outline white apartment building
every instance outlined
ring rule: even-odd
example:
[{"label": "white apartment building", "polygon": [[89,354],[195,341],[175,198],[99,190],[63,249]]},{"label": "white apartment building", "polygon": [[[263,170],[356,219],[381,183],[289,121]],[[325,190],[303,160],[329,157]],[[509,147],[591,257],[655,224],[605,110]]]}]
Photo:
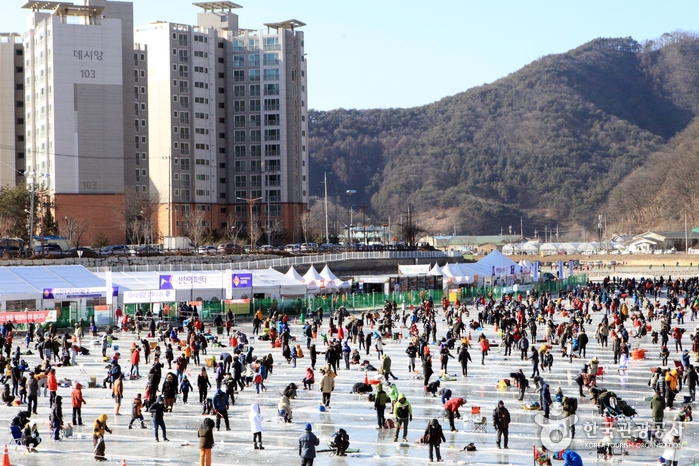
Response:
[{"label": "white apartment building", "polygon": [[148,88],[150,159],[150,178],[161,202],[158,229],[166,236],[184,236],[195,222],[207,228],[222,229],[237,228],[247,234],[250,218],[247,199],[258,199],[252,210],[262,228],[287,233],[283,241],[299,239],[301,234],[299,218],[308,202],[308,180],[306,79],[303,34],[295,29],[305,24],[295,20],[267,24],[265,29],[256,31],[238,28],[237,4],[224,1],[194,3],[205,11],[198,14],[196,26],[158,21],[136,30],[136,41],[147,45],[149,53]]},{"label": "white apartment building", "polygon": [[13,186],[23,182],[24,164],[24,95],[23,48],[20,34],[14,33],[1,33],[0,38],[0,186]]},{"label": "white apartment building", "polygon": [[24,36],[24,101],[26,132],[26,159],[28,172],[44,174],[43,182],[55,204],[55,219],[70,217],[89,223],[87,241],[99,232],[106,234],[113,243],[124,241],[123,198],[125,187],[136,186],[134,153],[137,140],[147,142],[147,134],[136,135],[133,89],[141,90],[134,86],[133,3],[102,0],[83,0],[78,3],[30,1],[22,7],[31,10]]}]

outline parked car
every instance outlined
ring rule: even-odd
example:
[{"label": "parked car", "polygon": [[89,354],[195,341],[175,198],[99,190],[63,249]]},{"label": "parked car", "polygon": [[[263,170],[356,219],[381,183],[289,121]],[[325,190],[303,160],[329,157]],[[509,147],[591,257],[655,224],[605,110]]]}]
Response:
[{"label": "parked car", "polygon": [[300,244],[287,244],[285,247],[285,251],[291,253],[299,253],[300,251]]},{"label": "parked car", "polygon": [[94,258],[100,257],[100,254],[96,251],[90,248],[86,247],[80,247],[76,248],[71,248],[67,254],[71,257]]},{"label": "parked car", "polygon": [[277,249],[273,246],[268,244],[260,247],[259,250],[263,252],[269,252],[274,251]]},{"label": "parked car", "polygon": [[204,254],[213,255],[217,254],[218,250],[216,246],[211,245],[207,245],[205,246],[199,246],[197,249],[197,253],[200,254]]},{"label": "parked car", "polygon": [[33,252],[34,256],[59,256],[64,254],[64,252],[59,245],[52,243],[47,243],[47,244],[35,246]]},{"label": "parked car", "polygon": [[103,248],[100,252],[101,256],[123,255],[123,256],[130,255],[130,250],[128,246],[124,245],[113,245],[111,246],[107,246]]},{"label": "parked car", "polygon": [[224,244],[220,244],[217,249],[218,254],[230,255],[231,254],[239,254],[243,252],[243,249],[239,246],[233,243],[226,243]]},{"label": "parked car", "polygon": [[159,255],[163,252],[158,248],[152,246],[144,245],[137,248],[131,251],[131,255],[140,256],[148,256]]},{"label": "parked car", "polygon": [[0,255],[6,256],[11,258],[18,257],[22,253],[22,249],[19,248],[21,247],[15,246],[3,246],[5,247],[0,247]]}]

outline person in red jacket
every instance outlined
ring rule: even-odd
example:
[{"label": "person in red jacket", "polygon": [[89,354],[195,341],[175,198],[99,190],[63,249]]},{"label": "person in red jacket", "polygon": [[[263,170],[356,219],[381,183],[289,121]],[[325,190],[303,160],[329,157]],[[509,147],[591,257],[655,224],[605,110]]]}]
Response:
[{"label": "person in red jacket", "polygon": [[72,400],[73,416],[72,414],[73,425],[76,425],[83,426],[81,412],[82,405],[86,403],[82,395],[82,388],[80,383],[76,383],[71,395]]},{"label": "person in red jacket", "polygon": [[57,394],[58,385],[55,373],[55,369],[50,369],[50,370],[47,376],[47,386],[49,393],[50,408],[52,408]]},{"label": "person in red jacket", "polygon": [[131,362],[130,377],[132,378],[137,377],[135,378],[140,378],[139,368],[140,358],[140,352],[138,347],[134,347],[131,352]]},{"label": "person in red jacket", "polygon": [[454,420],[455,416],[460,417],[459,408],[465,404],[466,400],[463,398],[452,398],[445,403],[444,407],[446,411],[449,420],[450,428],[452,432],[457,432],[457,429],[455,427]]}]

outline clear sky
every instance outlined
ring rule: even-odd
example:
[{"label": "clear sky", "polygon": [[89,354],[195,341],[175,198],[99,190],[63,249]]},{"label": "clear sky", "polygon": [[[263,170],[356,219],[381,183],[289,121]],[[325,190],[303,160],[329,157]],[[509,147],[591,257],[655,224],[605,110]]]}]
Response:
[{"label": "clear sky", "polygon": [[[654,0],[587,0],[583,1],[507,0],[360,0],[351,2],[336,0],[235,0],[244,8],[237,10],[241,27],[253,29],[262,28],[263,23],[294,19],[305,22],[305,44],[308,57],[309,107],[314,109],[411,107],[426,104],[482,84],[492,82],[547,54],[565,52],[597,37],[633,37],[640,42],[677,30],[699,30],[699,0],[676,0],[665,2]],[[186,0],[134,0],[135,25],[142,25],[154,20],[162,20],[193,24],[199,9]],[[27,11],[20,8],[26,0],[1,0],[0,32],[23,32]]]}]

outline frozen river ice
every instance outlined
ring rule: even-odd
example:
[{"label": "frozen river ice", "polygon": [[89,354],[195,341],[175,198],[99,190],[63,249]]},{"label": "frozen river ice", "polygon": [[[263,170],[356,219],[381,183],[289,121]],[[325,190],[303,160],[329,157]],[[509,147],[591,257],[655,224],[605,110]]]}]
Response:
[{"label": "frozen river ice", "polygon": [[[534,421],[537,412],[522,410],[515,387],[501,393],[495,389],[497,381],[520,368],[529,376],[532,367],[517,356],[504,358],[502,349],[494,348],[482,367],[478,349],[474,347],[468,377],[441,383],[453,391],[454,396],[467,398],[468,402],[461,410],[465,416],[473,405],[480,406],[488,421],[487,434],[473,433],[470,425],[457,420],[458,433],[448,433],[448,421],[443,419],[440,397],[423,396],[422,381],[407,372],[406,339],[399,343],[386,343],[385,352],[391,356],[398,389],[406,394],[413,407],[414,420],[410,423],[409,446],[393,443],[392,432],[376,429],[374,404],[350,392],[354,383],[363,381],[364,373],[356,369],[339,371],[330,411],[322,413],[317,409],[321,398],[317,382],[312,393],[299,388],[297,399],[292,401],[295,422],[288,424],[278,423],[276,407],[280,391],[291,381],[300,386],[305,370],[310,364],[308,357],[301,359],[295,369],[283,362],[280,349],[271,349],[268,342],[252,342],[256,355],[273,354],[275,361],[274,373],[268,380],[266,392],[256,396],[254,389],[244,389],[229,413],[232,431],[214,431],[213,465],[264,464],[291,465],[300,464],[297,440],[306,422],[311,422],[323,448],[330,435],[342,426],[351,436],[351,447],[361,451],[344,458],[330,457],[329,453],[319,453],[315,465],[371,464],[376,465],[403,465],[428,462],[428,448],[415,443],[430,419],[438,417],[445,431],[446,443],[442,445],[442,456],[447,464],[532,464],[532,445],[540,445],[540,428]],[[178,401],[172,413],[165,416],[170,443],[155,443],[150,418],[146,416],[149,430],[128,429],[132,401],[136,393],[143,393],[146,380],[145,376],[138,380],[125,382],[125,394],[120,416],[116,417],[110,391],[99,388],[82,390],[87,403],[83,410],[83,426],[74,427],[74,436],[62,442],[51,441],[48,429],[48,398],[40,397],[38,420],[43,440],[38,453],[26,454],[23,448],[10,447],[11,465],[43,465],[70,466],[93,462],[91,433],[93,420],[101,413],[108,413],[112,435],[106,435],[107,464],[125,463],[130,464],[196,464],[199,456],[196,432],[203,419],[195,387],[187,406]],[[597,385],[615,392],[638,410],[637,422],[650,421],[649,403],[643,400],[651,394],[647,384],[651,368],[658,365],[658,345],[651,345],[649,336],[642,338],[642,347],[649,349],[646,360],[629,362],[628,374],[620,377],[612,364],[611,348],[602,350],[593,339],[594,329],[602,316],[598,313],[586,328],[591,338],[586,359],[597,356],[608,373]],[[570,447],[579,452],[586,464],[596,464],[595,450],[586,443],[601,440],[601,431],[586,438],[582,425],[593,422],[602,430],[602,419],[594,414],[588,399],[579,401],[577,433]],[[84,387],[92,374],[101,382],[105,374],[99,347],[92,345],[92,337],[86,336],[82,343],[91,349],[91,356],[78,356],[78,362],[84,364],[87,375],[80,373],[79,367],[57,368],[58,379],[80,380]],[[575,358],[571,364],[556,357],[553,373],[541,373],[553,391],[560,385],[565,393],[577,397],[577,386],[573,380],[584,362]],[[497,450],[490,414],[501,398],[512,415],[509,450]],[[265,451],[253,450],[248,417],[250,403],[260,403],[265,418],[263,436]],[[628,456],[616,457],[614,461],[629,465],[655,464],[663,451],[656,449],[630,449]],[[685,423],[680,464],[692,464],[692,456],[699,453],[695,423]],[[1,406],[0,419],[7,427],[19,408]],[[67,422],[70,418],[70,388],[60,388],[58,393],[64,397],[64,415]],[[135,336],[126,333],[118,342],[122,349],[129,347]],[[448,366],[451,374],[461,373],[458,362],[453,359]],[[687,319],[685,345],[691,345],[688,337],[695,325]],[[476,443],[477,452],[461,451],[468,442]],[[238,328],[250,336],[252,324],[242,324]],[[376,352],[371,351],[370,361],[379,368]],[[484,330],[491,339],[496,338],[493,326]],[[300,335],[301,325],[292,325],[292,335]],[[28,356],[31,368],[38,362],[38,356]],[[208,354],[218,354],[226,349],[210,348]],[[442,320],[438,335],[443,335],[446,329]],[[127,372],[130,366],[125,359],[121,368]],[[678,411],[667,411],[666,419],[673,417]],[[535,396],[531,388],[525,402]],[[316,368],[324,366],[321,354]],[[142,362],[141,373],[146,374],[148,369]],[[434,368],[438,373],[439,363],[435,357]],[[198,369],[194,368],[192,372],[195,380]],[[680,358],[673,352],[670,360]],[[679,405],[686,389],[678,397]],[[439,351],[432,345],[433,356]],[[634,348],[639,340],[631,339]],[[555,323],[564,319],[556,315]],[[316,344],[322,352],[320,338]]]}]

